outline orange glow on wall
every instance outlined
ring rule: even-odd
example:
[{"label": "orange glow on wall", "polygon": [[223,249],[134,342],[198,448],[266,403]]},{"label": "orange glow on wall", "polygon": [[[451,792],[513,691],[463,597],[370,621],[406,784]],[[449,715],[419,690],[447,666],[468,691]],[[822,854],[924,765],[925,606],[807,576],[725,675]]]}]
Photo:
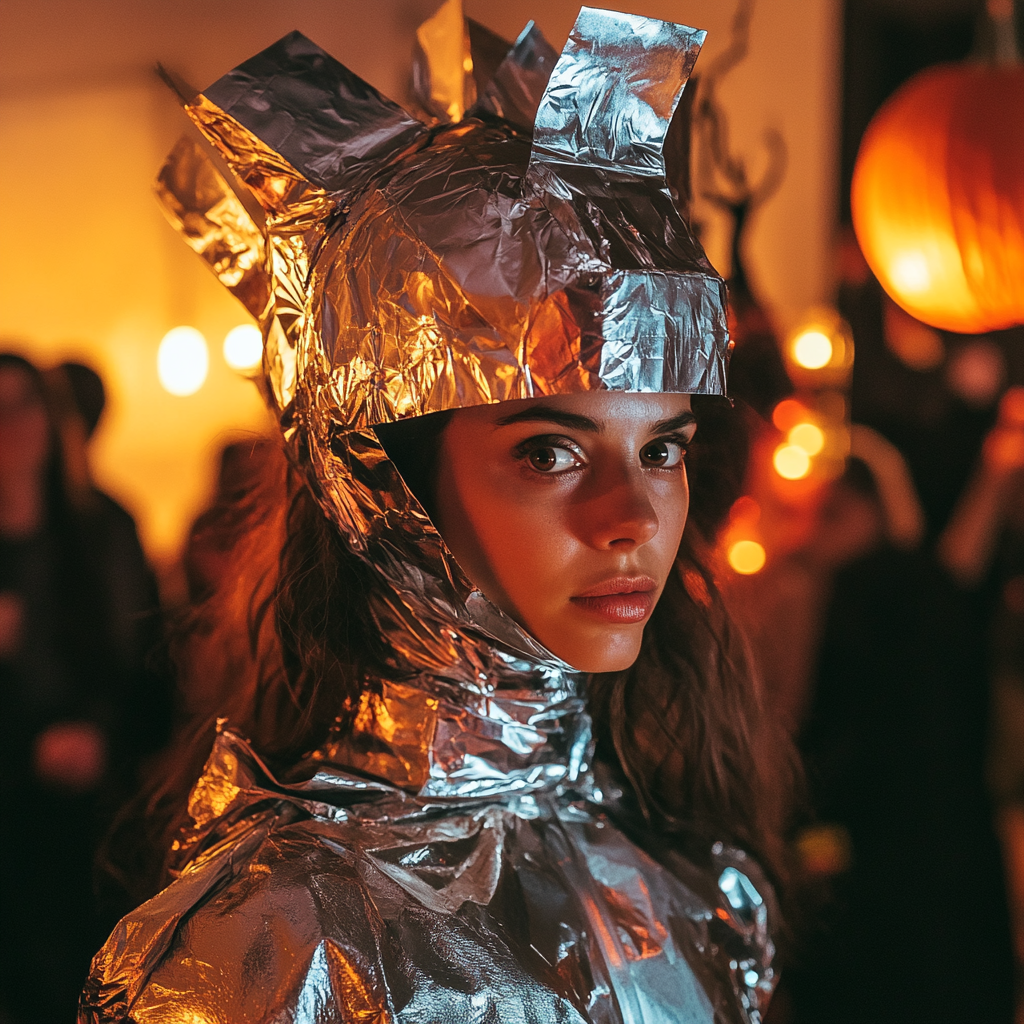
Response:
[{"label": "orange glow on wall", "polygon": [[914,77],[883,105],[864,134],[854,171],[851,200],[854,229],[868,264],[891,297],[915,318],[940,329],[977,334],[1024,323],[1024,66],[1018,63],[1000,66],[966,63],[933,67]]}]

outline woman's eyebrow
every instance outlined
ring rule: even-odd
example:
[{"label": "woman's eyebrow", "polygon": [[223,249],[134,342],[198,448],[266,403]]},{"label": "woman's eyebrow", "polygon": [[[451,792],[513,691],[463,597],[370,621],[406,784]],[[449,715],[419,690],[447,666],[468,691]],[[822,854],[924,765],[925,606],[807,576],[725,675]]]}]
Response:
[{"label": "woman's eyebrow", "polygon": [[672,418],[658,422],[652,429],[652,433],[656,433],[669,432],[693,425],[697,422],[696,417],[692,411],[686,411]]},{"label": "woman's eyebrow", "polygon": [[497,421],[498,427],[523,422],[543,422],[554,423],[569,429],[595,433],[600,433],[602,429],[600,425],[593,420],[585,416],[544,406],[535,406],[526,408],[502,418]]}]

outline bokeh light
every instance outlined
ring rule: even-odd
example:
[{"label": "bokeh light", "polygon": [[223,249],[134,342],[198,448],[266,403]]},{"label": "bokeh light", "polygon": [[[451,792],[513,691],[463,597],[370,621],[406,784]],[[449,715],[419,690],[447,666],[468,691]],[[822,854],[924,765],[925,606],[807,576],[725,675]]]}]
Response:
[{"label": "bokeh light", "polygon": [[202,333],[192,327],[180,326],[169,330],[162,340],[158,349],[157,366],[159,380],[164,389],[174,395],[184,397],[195,393],[201,388],[207,377],[209,362],[207,343]]},{"label": "bokeh light", "polygon": [[748,495],[743,495],[736,499],[729,511],[730,522],[737,523],[755,524],[759,521],[761,514],[760,506],[754,498]]},{"label": "bokeh light", "polygon": [[751,575],[757,573],[764,567],[766,560],[766,553],[764,547],[755,540],[744,539],[735,542],[729,547],[727,556],[730,567],[736,572],[742,575]]},{"label": "bokeh light", "polygon": [[824,447],[825,441],[825,436],[821,428],[811,422],[801,422],[792,427],[788,433],[787,442],[803,449],[807,455],[812,457],[820,453]]},{"label": "bokeh light", "polygon": [[807,476],[811,467],[811,459],[807,452],[799,445],[786,443],[776,449],[773,458],[773,464],[778,475],[787,480],[799,480]]},{"label": "bokeh light", "polygon": [[807,408],[800,402],[790,397],[779,402],[775,407],[772,413],[772,421],[775,427],[782,432],[786,433],[799,423],[803,422],[808,414]]},{"label": "bokeh light", "polygon": [[225,337],[222,350],[225,361],[231,369],[241,373],[251,372],[261,365],[263,349],[262,335],[256,324],[242,324],[230,330]]},{"label": "bokeh light", "polygon": [[797,364],[806,369],[820,369],[826,366],[832,358],[833,352],[832,340],[822,331],[815,328],[803,331],[793,341],[793,357]]},{"label": "bokeh light", "polygon": [[255,324],[242,324],[229,331],[224,340],[223,347],[224,358],[230,368],[239,372],[251,372],[260,366],[262,360],[263,348],[262,333]]}]

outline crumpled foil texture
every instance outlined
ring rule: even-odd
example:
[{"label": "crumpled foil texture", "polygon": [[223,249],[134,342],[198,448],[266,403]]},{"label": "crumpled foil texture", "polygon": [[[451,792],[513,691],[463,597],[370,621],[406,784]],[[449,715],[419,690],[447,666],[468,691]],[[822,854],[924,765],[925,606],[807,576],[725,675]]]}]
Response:
[{"label": "crumpled foil texture", "polygon": [[703,871],[677,857],[660,863],[640,851],[599,810],[602,795],[546,786],[524,791],[513,784],[499,797],[415,796],[387,782],[316,761],[300,767],[297,783],[277,781],[242,739],[228,730],[221,733],[192,799],[196,833],[193,857],[174,883],[122,921],[96,959],[83,999],[82,1024],[130,1020],[135,1024],[255,1022],[421,1024],[492,1021],[652,1024],[758,1022],[774,983],[768,925],[771,896],[756,867],[741,851],[715,843]]}]

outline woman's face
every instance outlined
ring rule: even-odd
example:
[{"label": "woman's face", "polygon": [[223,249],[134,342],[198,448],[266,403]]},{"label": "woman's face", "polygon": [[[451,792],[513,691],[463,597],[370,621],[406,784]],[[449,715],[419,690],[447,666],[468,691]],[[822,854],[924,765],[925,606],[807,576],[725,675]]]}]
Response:
[{"label": "woman's face", "polygon": [[662,592],[677,555],[688,510],[688,485],[682,456],[695,428],[689,396],[605,392],[502,403],[457,411],[443,433],[436,496],[438,528],[461,566],[480,589],[553,653],[583,672],[607,672],[628,668],[638,656],[644,627]]}]

